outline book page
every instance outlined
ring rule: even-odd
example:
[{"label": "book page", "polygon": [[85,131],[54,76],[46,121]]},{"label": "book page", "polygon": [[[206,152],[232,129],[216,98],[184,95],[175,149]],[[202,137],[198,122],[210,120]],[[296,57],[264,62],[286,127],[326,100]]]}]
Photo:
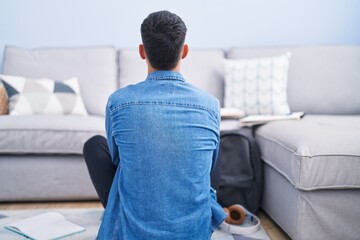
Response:
[{"label": "book page", "polygon": [[250,115],[241,119],[240,120],[241,123],[258,124],[267,123],[267,122],[283,120],[297,120],[302,119],[300,118],[304,116],[304,112],[295,112],[290,114],[284,115]]},{"label": "book page", "polygon": [[221,108],[221,118],[224,119],[238,119],[245,116],[245,114],[242,110],[235,108]]},{"label": "book page", "polygon": [[36,239],[54,239],[74,234],[85,230],[86,229],[73,223],[65,219],[65,218],[62,214],[55,212],[49,212],[43,214],[25,219],[11,224],[5,227],[8,229],[27,236]]}]

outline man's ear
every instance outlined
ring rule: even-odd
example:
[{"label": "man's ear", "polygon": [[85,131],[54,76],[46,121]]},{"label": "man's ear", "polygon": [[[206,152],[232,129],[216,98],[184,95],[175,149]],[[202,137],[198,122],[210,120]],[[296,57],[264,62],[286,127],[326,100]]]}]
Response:
[{"label": "man's ear", "polygon": [[145,45],[141,44],[139,46],[139,52],[140,56],[142,59],[146,59],[145,51],[144,46]]},{"label": "man's ear", "polygon": [[187,54],[188,56],[189,48],[187,44],[184,44],[182,52],[181,59],[182,59],[186,58]]}]

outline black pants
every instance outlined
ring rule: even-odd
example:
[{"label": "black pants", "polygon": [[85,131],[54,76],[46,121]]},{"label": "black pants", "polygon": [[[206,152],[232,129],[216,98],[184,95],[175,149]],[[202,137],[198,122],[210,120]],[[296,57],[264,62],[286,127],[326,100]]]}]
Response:
[{"label": "black pants", "polygon": [[117,166],[113,164],[106,140],[103,136],[98,135],[89,139],[84,145],[83,149],[83,153],[88,170],[93,184],[103,206],[106,207],[107,202],[111,186],[116,172]]}]

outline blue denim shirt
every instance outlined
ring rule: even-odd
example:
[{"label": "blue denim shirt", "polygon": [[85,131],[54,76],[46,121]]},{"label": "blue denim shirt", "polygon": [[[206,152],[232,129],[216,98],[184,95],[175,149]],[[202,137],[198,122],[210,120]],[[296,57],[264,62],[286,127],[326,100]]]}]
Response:
[{"label": "blue denim shirt", "polygon": [[122,239],[126,240],[161,239],[210,239],[212,231],[225,219],[225,213],[216,201],[216,196],[210,185],[210,172],[216,161],[219,147],[219,126],[220,122],[219,103],[216,98],[186,82],[180,73],[172,71],[156,71],[149,74],[145,81],[117,90],[109,98],[106,110],[106,129],[109,148],[113,162],[118,166],[113,182],[105,211],[98,235],[98,239]]}]

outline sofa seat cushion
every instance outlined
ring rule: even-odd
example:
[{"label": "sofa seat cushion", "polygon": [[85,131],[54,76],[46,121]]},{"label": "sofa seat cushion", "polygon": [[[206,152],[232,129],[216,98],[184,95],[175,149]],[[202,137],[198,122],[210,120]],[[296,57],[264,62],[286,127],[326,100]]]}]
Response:
[{"label": "sofa seat cushion", "polygon": [[105,135],[104,121],[104,117],[98,116],[87,116],[63,115],[59,116],[51,115],[37,115],[13,116],[5,115],[0,117],[0,154],[82,154],[83,144],[90,137],[98,134]]},{"label": "sofa seat cushion", "polygon": [[340,188],[343,189],[360,188],[360,175],[358,169],[360,169],[360,115],[349,115],[345,116],[329,115],[307,115],[299,121],[284,121],[272,122],[259,127],[256,131],[256,139],[259,144],[263,161],[271,166],[285,177],[297,188],[303,190],[328,189]]}]

